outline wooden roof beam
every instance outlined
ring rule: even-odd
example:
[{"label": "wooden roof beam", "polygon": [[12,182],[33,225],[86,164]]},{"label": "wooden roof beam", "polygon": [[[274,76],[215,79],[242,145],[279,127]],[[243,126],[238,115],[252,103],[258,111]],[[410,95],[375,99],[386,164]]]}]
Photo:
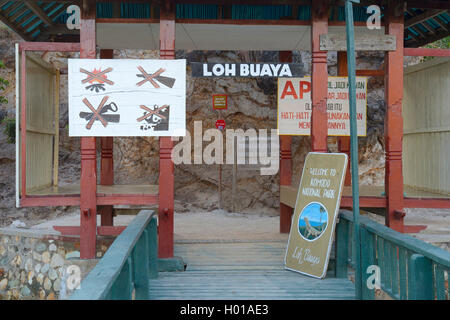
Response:
[{"label": "wooden roof beam", "polygon": [[437,17],[432,18],[434,22],[435,21],[438,25],[439,23],[439,25],[443,30],[448,31],[448,28],[446,24],[440,17],[436,16]]},{"label": "wooden roof beam", "polygon": [[7,26],[25,40],[27,41],[31,41],[32,40],[31,36],[27,35],[25,31],[21,28],[19,27],[8,19],[1,13],[0,14],[0,21],[7,25]]},{"label": "wooden roof beam", "polygon": [[[405,28],[407,27],[411,27],[417,24],[422,23],[427,20],[436,16],[446,11],[447,10],[428,10],[423,13],[412,17],[406,20],[405,21]],[[412,13],[409,9],[407,13]]]},{"label": "wooden roof beam", "polygon": [[32,1],[28,0],[24,0],[25,5],[31,10],[33,11],[33,13],[37,15],[39,19],[49,26],[53,26],[54,25],[53,21],[49,18],[42,8],[36,3]]}]

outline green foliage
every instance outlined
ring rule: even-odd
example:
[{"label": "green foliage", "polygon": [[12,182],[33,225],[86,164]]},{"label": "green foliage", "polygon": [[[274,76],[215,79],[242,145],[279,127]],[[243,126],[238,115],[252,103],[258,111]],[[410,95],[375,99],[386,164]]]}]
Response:
[{"label": "green foliage", "polygon": [[[450,36],[446,36],[448,37],[443,38],[432,43],[430,43],[424,46],[426,48],[448,49],[450,49]],[[433,59],[435,57],[424,57],[422,61],[425,61]]]},{"label": "green foliage", "polygon": [[7,118],[2,121],[2,123],[6,125],[5,126],[4,132],[7,136],[7,142],[10,143],[15,143],[16,133],[16,123],[14,118]]},{"label": "green foliage", "polygon": [[[9,81],[0,77],[0,91],[6,90],[4,89],[9,85]],[[9,101],[6,98],[1,95],[0,96],[0,104],[6,103]],[[6,68],[5,67],[4,63],[0,60],[0,69]]]}]

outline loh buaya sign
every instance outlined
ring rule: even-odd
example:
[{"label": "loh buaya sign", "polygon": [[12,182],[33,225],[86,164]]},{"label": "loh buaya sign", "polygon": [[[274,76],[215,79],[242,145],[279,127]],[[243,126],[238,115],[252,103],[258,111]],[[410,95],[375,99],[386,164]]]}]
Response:
[{"label": "loh buaya sign", "polygon": [[[278,101],[277,124],[280,135],[310,135],[311,117],[312,106],[311,99],[311,80],[309,76],[302,78],[278,78],[278,86],[277,101]],[[348,87],[348,79],[345,77],[328,77],[327,113],[328,136],[350,136],[350,125]],[[357,126],[357,131],[359,136],[366,136],[367,102],[367,77],[356,77]]]},{"label": "loh buaya sign", "polygon": [[185,136],[186,92],[186,60],[142,60],[120,59],[69,59],[68,69],[69,95],[69,136]]},{"label": "loh buaya sign", "polygon": [[336,220],[340,204],[343,182],[347,165],[347,154],[318,153],[311,152],[307,155],[304,165],[293,216],[285,259],[285,268],[318,278],[325,278],[335,229]]},{"label": "loh buaya sign", "polygon": [[191,63],[192,75],[194,77],[298,77],[303,76],[303,69],[301,64],[273,63]]}]

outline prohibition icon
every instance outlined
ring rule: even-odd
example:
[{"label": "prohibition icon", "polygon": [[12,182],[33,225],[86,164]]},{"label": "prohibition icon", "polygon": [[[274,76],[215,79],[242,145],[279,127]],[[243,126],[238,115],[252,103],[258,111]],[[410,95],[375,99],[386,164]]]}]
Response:
[{"label": "prohibition icon", "polygon": [[141,77],[145,79],[141,81],[136,84],[137,86],[141,86],[148,81],[149,82],[156,88],[160,88],[159,84],[154,80],[156,80],[161,83],[170,88],[172,88],[174,84],[176,79],[168,77],[161,76],[162,73],[166,71],[165,69],[161,68],[159,68],[156,72],[152,74],[148,74],[142,67],[143,66],[137,66],[138,70],[142,73],[141,74],[137,74],[138,77]]},{"label": "prohibition icon", "polygon": [[108,68],[102,71],[96,72],[96,73],[88,71],[82,68],[80,68],[80,72],[87,74],[88,76],[86,79],[82,80],[82,82],[83,84],[88,82],[97,81],[101,83],[106,83],[113,86],[114,82],[106,78],[105,74],[112,71],[113,70],[112,68]]},{"label": "prohibition icon", "polygon": [[97,109],[94,108],[87,98],[85,98],[81,101],[92,111],[92,113],[80,112],[80,117],[90,121],[86,124],[86,127],[89,131],[96,120],[100,121],[105,128],[108,124],[108,122],[119,122],[120,115],[113,115],[103,114],[109,110],[116,112],[118,108],[116,104],[113,102],[105,106],[105,102],[110,98],[106,95],[101,101]]},{"label": "prohibition icon", "polygon": [[162,119],[166,119],[166,117],[158,112],[161,111],[166,108],[170,106],[168,105],[164,105],[160,107],[158,107],[153,110],[143,105],[140,105],[140,108],[148,112],[144,115],[138,118],[137,119],[138,122],[142,121],[153,115],[155,115],[162,118]]}]

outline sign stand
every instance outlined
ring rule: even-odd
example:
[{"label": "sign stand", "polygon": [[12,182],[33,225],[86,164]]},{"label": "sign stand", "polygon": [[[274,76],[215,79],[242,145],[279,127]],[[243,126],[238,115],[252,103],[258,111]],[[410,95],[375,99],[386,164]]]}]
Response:
[{"label": "sign stand", "polygon": [[299,188],[285,257],[285,267],[290,270],[302,273],[317,278],[325,278],[327,270],[339,208],[348,159],[347,155],[343,153],[330,153],[310,152],[306,157]]}]

